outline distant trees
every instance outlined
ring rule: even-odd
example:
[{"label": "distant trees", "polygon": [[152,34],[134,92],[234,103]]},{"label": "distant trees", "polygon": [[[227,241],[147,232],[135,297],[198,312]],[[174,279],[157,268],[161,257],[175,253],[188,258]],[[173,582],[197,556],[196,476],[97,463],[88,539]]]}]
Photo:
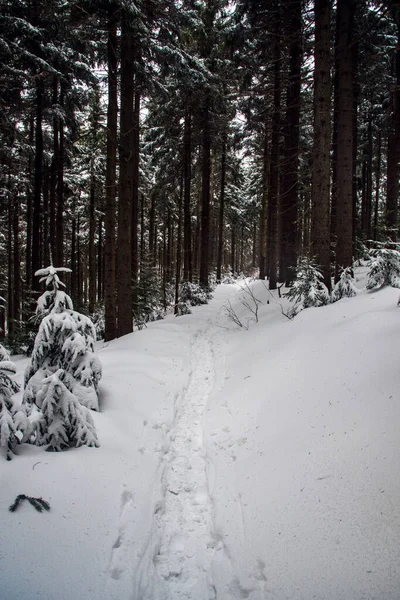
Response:
[{"label": "distant trees", "polygon": [[[10,0],[0,15],[0,179],[1,269],[0,295],[6,299],[1,320],[8,344],[16,348],[26,343],[29,314],[39,292],[34,273],[46,264],[67,264],[72,271],[67,276],[74,305],[89,313],[104,311],[106,340],[126,334],[152,314],[174,303],[177,312],[188,282],[208,287],[214,276],[220,281],[225,272],[255,271],[274,288],[284,281],[291,286],[301,256],[310,256],[321,269],[326,287],[351,263],[359,240],[368,246],[369,240],[396,239],[398,226],[399,127],[399,8],[393,1],[387,10],[373,2],[315,0],[312,12],[302,0],[228,3],[224,0],[124,2],[85,3],[31,2],[29,11]],[[157,302],[144,306],[154,282],[158,281]]]}]

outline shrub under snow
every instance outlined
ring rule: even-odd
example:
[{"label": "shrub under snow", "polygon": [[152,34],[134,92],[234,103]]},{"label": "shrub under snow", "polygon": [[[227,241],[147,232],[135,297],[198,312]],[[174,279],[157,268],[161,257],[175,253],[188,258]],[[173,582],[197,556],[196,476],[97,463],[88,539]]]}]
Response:
[{"label": "shrub under snow", "polygon": [[44,379],[36,399],[36,404],[41,410],[40,417],[36,423],[36,445],[49,445],[48,450],[59,451],[72,446],[78,447],[84,445],[99,447],[98,441],[93,420],[89,410],[79,402],[74,394],[70,392],[62,380],[67,373],[60,368],[57,372]]},{"label": "shrub under snow", "polygon": [[312,261],[306,257],[300,259],[295,279],[291,288],[283,295],[291,301],[295,303],[291,311],[292,317],[305,308],[322,306],[328,304],[330,301],[329,291],[323,282],[323,276]]},{"label": "shrub under snow", "polygon": [[388,285],[396,288],[400,288],[400,251],[389,248],[380,248],[369,251],[372,257],[368,264],[369,269],[368,274],[368,281],[366,286],[368,290],[379,288]]},{"label": "shrub under snow", "polygon": [[335,285],[331,297],[333,302],[337,301],[344,297],[353,297],[357,295],[358,291],[354,284],[353,267],[348,267],[343,269],[339,279]]},{"label": "shrub under snow", "polygon": [[206,304],[212,297],[210,290],[205,290],[201,285],[185,281],[180,286],[180,294],[178,306],[178,316],[192,313],[190,307]]},{"label": "shrub under snow", "polygon": [[0,447],[5,449],[7,460],[11,460],[11,454],[14,452],[17,445],[29,437],[31,430],[31,426],[24,407],[19,405],[13,400],[12,395],[19,391],[19,386],[12,378],[16,371],[15,364],[11,361],[8,353],[4,347],[0,344]]},{"label": "shrub under snow", "polygon": [[78,446],[84,444],[92,446],[98,445],[93,422],[87,409],[98,410],[98,383],[101,377],[101,363],[94,353],[95,329],[91,319],[73,310],[72,299],[58,287],[62,285],[57,274],[68,269],[49,267],[37,272],[50,288],[38,301],[38,314],[46,314],[41,322],[35,341],[30,363],[25,371],[25,388],[23,402],[28,405],[35,404],[42,411],[37,425],[37,444],[50,444],[50,448],[61,449],[69,445]]}]

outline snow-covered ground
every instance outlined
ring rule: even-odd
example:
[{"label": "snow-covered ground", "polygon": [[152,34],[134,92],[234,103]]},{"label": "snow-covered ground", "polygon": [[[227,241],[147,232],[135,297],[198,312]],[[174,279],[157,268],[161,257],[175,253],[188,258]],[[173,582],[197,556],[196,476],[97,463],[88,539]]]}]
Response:
[{"label": "snow-covered ground", "polygon": [[[11,462],[0,461],[0,600],[243,600],[312,600],[400,600],[400,368],[397,351],[400,329],[398,291],[387,288],[316,309],[307,309],[290,322],[282,313],[275,291],[272,296],[260,281],[250,285],[260,300],[259,322],[249,321],[247,329],[237,327],[227,316],[225,305],[228,301],[244,324],[251,315],[240,299],[247,295],[236,285],[220,285],[209,305],[193,309],[193,315],[167,319],[98,348],[103,367],[100,414],[94,414],[101,448],[77,448],[57,455],[25,444]],[[43,498],[51,503],[51,512],[38,513],[26,502],[13,514],[7,509],[19,493]],[[17,360],[19,381],[27,360]]]}]

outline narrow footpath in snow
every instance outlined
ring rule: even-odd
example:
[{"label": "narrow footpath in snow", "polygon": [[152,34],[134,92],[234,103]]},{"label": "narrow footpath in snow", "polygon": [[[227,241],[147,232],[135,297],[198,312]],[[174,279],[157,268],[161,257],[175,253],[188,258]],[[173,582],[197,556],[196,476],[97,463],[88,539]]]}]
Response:
[{"label": "narrow footpath in snow", "polygon": [[214,360],[208,329],[204,327],[194,334],[191,344],[191,364],[188,382],[181,395],[176,401],[175,416],[168,438],[169,442],[162,458],[161,489],[162,498],[156,507],[152,534],[152,573],[145,573],[146,590],[140,585],[136,595],[143,600],[172,600],[178,598],[212,600],[217,597],[212,579],[211,565],[215,544],[212,504],[208,488],[208,463],[203,438],[203,423],[208,399],[215,383]]}]

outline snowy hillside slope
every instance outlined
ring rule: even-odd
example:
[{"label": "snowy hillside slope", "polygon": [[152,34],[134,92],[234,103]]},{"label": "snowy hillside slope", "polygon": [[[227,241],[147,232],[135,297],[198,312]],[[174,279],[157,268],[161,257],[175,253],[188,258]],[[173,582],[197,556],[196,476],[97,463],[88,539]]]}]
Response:
[{"label": "snowy hillside slope", "polygon": [[[276,297],[259,280],[250,285],[260,300],[259,323],[249,322],[248,330],[236,327],[225,313],[228,300],[244,324],[249,314],[240,299],[244,296],[237,285],[220,285],[209,305],[195,308],[192,315],[152,323],[148,328],[99,347],[104,374],[100,387],[101,413],[94,415],[101,448],[77,448],[60,454],[47,453],[41,448],[23,446],[12,462],[0,461],[1,600],[173,600],[181,598],[196,600],[264,600],[271,598],[282,600],[400,600],[399,546],[400,542],[400,369],[396,350],[400,329],[398,291],[389,288],[340,301],[327,307],[305,310],[290,322],[282,313]],[[40,515],[27,503],[11,514],[7,509],[19,493],[47,499],[52,511]],[[26,361],[17,361],[20,381]]]}]

